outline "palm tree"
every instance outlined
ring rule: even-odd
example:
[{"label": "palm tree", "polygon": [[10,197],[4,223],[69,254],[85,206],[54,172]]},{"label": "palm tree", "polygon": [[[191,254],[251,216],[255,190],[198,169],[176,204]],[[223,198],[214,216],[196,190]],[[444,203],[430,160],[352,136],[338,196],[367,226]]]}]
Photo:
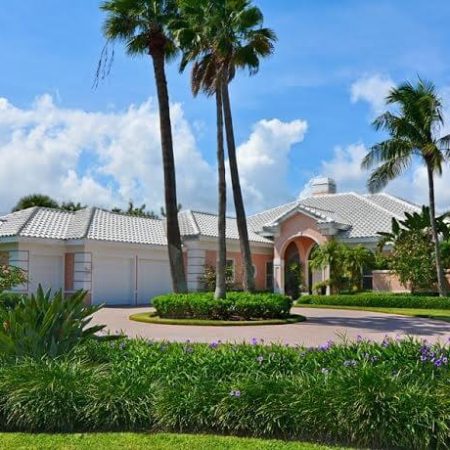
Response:
[{"label": "palm tree", "polygon": [[376,192],[380,190],[410,167],[416,157],[426,166],[428,178],[429,204],[429,210],[435,257],[439,294],[444,297],[447,292],[445,277],[441,262],[439,238],[436,222],[434,182],[434,176],[442,174],[443,165],[450,157],[450,134],[439,138],[439,130],[444,124],[442,109],[442,103],[433,84],[420,79],[416,85],[406,82],[399,87],[392,89],[386,99],[387,105],[393,105],[398,109],[398,113],[386,112],[375,119],[374,125],[377,130],[385,130],[390,134],[389,138],[373,146],[362,162],[362,168],[367,169],[375,167],[368,181],[369,192]]},{"label": "palm tree", "polygon": [[[227,276],[226,255],[226,177],[224,147],[223,122],[223,105],[222,96],[223,74],[220,61],[215,53],[208,50],[209,33],[203,33],[203,28],[198,28],[198,24],[202,22],[202,17],[210,17],[214,10],[214,2],[209,3],[205,8],[199,8],[196,0],[181,2],[181,13],[186,17],[177,24],[176,29],[183,52],[183,56],[180,66],[180,71],[184,70],[189,63],[193,63],[191,74],[191,84],[193,95],[197,96],[200,91],[204,92],[207,96],[215,95],[216,106],[217,152],[218,174],[218,229],[217,258],[215,276],[215,299],[221,299],[226,297]],[[194,35],[198,39],[193,39]]]},{"label": "palm tree", "polygon": [[60,207],[57,201],[50,197],[46,195],[40,194],[31,194],[21,198],[11,211],[14,212],[36,206],[43,207],[58,209]]},{"label": "palm tree", "polygon": [[261,11],[248,0],[180,0],[182,11],[191,25],[186,29],[179,29],[178,36],[182,46],[188,48],[182,66],[191,60],[199,58],[204,60],[204,68],[203,75],[205,83],[209,83],[216,78],[216,74],[220,73],[222,80],[222,94],[227,145],[234,202],[241,249],[244,265],[244,290],[254,291],[255,287],[254,272],[248,235],[247,223],[239,176],[230,98],[228,85],[234,79],[237,69],[243,68],[249,70],[250,75],[256,74],[259,69],[260,58],[271,55],[276,37],[272,30],[262,27],[263,17]]},{"label": "palm tree", "polygon": [[164,177],[165,205],[167,228],[168,249],[173,288],[174,292],[186,292],[187,288],[178,218],[175,168],[169,100],[165,70],[165,61],[177,53],[169,29],[170,22],[177,17],[177,9],[175,0],[108,0],[102,3],[101,8],[107,15],[103,29],[104,35],[108,41],[120,41],[125,42],[127,52],[130,56],[149,54],[152,59],[158,99]]}]

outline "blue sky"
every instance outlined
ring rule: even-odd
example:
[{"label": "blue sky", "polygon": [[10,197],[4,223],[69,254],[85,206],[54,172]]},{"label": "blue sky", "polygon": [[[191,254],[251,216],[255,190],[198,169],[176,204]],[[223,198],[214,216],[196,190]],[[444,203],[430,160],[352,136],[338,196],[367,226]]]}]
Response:
[{"label": "blue sky", "polygon": [[[371,129],[370,122],[380,109],[387,88],[394,83],[420,76],[434,81],[446,99],[450,88],[449,30],[450,2],[441,0],[430,2],[415,0],[323,0],[314,2],[310,0],[255,1],[263,10],[266,25],[275,29],[279,39],[273,57],[263,62],[258,76],[239,75],[232,85],[232,98],[237,142],[242,145],[240,155],[244,169],[244,188],[250,212],[298,196],[312,176],[329,175],[336,177],[339,189],[363,191],[366,175],[357,170],[359,156],[380,137]],[[92,88],[97,61],[104,42],[101,32],[102,17],[96,0],[23,0],[11,3],[0,14],[0,53],[3,59],[0,74],[0,96],[8,101],[0,117],[0,210],[8,210],[21,194],[39,190],[62,199],[72,199],[106,206],[125,203],[130,197],[157,210],[162,202],[156,140],[156,130],[143,130],[145,118],[152,120],[151,127],[155,128],[154,82],[149,58],[129,59],[118,45],[111,74],[96,90]],[[214,104],[210,99],[192,97],[189,90],[189,74],[179,75],[176,64],[167,67],[171,100],[176,104],[182,151],[181,164],[191,166],[178,173],[183,206],[213,210],[215,205],[214,172],[215,151]],[[419,168],[415,168],[387,190],[417,202],[425,201],[424,177]],[[440,208],[450,206],[450,195],[444,189],[450,178],[446,172],[437,188]],[[155,155],[136,166],[123,154],[142,146],[134,158],[154,151]],[[70,136],[81,136],[88,128],[90,135],[58,151]],[[25,174],[26,181],[11,188],[11,172]],[[273,160],[273,173],[283,179],[267,179],[270,166],[260,167],[267,158]],[[121,136],[108,129],[121,121],[125,123]],[[145,108],[137,119],[130,113],[130,105]],[[40,171],[30,170],[29,163],[34,157],[42,166]],[[36,106],[36,98],[47,95],[48,106]],[[148,148],[137,139],[153,139]],[[2,178],[1,158],[8,164]],[[120,173],[121,164],[127,164],[127,174]],[[211,177],[209,184],[199,178]],[[273,144],[262,149],[269,140]],[[26,150],[21,156],[20,145]]]}]

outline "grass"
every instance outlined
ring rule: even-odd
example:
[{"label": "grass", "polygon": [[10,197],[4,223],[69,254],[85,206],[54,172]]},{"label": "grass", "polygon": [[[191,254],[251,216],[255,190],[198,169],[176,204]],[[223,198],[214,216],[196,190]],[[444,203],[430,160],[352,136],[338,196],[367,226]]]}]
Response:
[{"label": "grass", "polygon": [[113,433],[62,434],[36,434],[14,433],[0,433],[0,449],[31,450],[89,450],[93,449],[100,450],[113,450],[117,449],[126,450],[145,450],[149,449],[156,450],[189,450],[193,449],[214,450],[323,450],[333,449],[338,450],[338,448],[298,442],[288,442],[276,440],[266,440],[220,436],[208,435],[191,435],[175,434]]},{"label": "grass", "polygon": [[141,313],[130,315],[128,319],[135,321],[153,324],[172,325],[205,326],[249,326],[272,325],[281,325],[302,322],[306,320],[305,316],[294,314],[290,315],[287,319],[272,319],[245,321],[244,320],[240,321],[235,320],[233,321],[218,320],[198,319],[172,319],[160,318],[155,313],[149,312],[151,313]]},{"label": "grass", "polygon": [[294,307],[305,308],[333,309],[356,310],[367,311],[401,315],[439,320],[450,322],[450,310],[438,309],[403,308],[384,307],[354,306],[325,305],[303,304],[298,304]]}]

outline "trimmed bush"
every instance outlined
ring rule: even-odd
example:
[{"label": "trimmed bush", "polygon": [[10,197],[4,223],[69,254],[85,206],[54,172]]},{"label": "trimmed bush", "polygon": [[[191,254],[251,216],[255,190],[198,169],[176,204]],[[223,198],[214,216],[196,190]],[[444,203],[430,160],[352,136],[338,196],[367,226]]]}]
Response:
[{"label": "trimmed bush", "polygon": [[285,296],[269,293],[252,294],[244,292],[231,292],[227,294],[226,299],[216,300],[212,293],[167,294],[154,298],[152,303],[156,310],[159,317],[163,318],[178,319],[190,319],[227,320],[244,320],[275,319],[288,317],[292,304],[292,300]]},{"label": "trimmed bush", "polygon": [[376,293],[361,293],[350,295],[332,295],[328,296],[312,295],[306,295],[301,297],[298,301],[299,304],[331,305],[342,306],[380,307],[431,309],[450,309],[450,297],[446,298],[430,296],[406,294]]},{"label": "trimmed bush", "polygon": [[41,432],[124,430],[182,431],[286,438],[345,444],[358,448],[399,448],[408,449],[447,448],[450,441],[450,372],[448,360],[450,353],[448,345],[428,345],[408,339],[402,341],[386,339],[381,345],[366,340],[340,345],[328,342],[318,347],[310,348],[252,344],[220,344],[162,343],[124,339],[111,342],[88,341],[69,359],[11,360],[0,362],[0,429]]}]

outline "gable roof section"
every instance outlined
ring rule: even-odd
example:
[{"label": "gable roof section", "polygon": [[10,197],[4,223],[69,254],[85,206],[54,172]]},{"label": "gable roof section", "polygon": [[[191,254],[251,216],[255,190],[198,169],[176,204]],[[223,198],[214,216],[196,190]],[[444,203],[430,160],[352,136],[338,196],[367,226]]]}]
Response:
[{"label": "gable roof section", "polygon": [[421,209],[417,206],[388,194],[361,195],[351,192],[350,193],[326,194],[309,197],[277,207],[249,217],[249,225],[257,233],[262,233],[288,217],[295,212],[302,212],[317,219],[317,223],[335,223],[341,231],[340,237],[351,239],[378,238],[378,232],[390,231],[393,216],[403,220],[405,212],[420,212]]}]

